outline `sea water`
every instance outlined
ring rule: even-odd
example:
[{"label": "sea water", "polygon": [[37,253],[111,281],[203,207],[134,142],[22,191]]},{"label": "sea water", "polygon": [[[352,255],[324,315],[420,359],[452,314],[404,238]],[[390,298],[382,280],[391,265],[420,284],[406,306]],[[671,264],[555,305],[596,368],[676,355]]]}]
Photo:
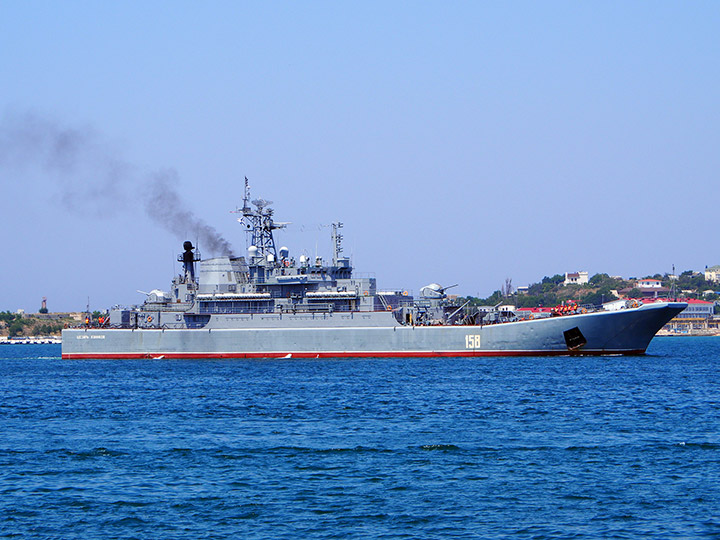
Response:
[{"label": "sea water", "polygon": [[720,538],[720,338],[655,338],[645,356],[613,357],[431,359],[203,360],[60,360],[60,346],[9,345],[0,347],[0,538],[346,539],[359,538]]}]

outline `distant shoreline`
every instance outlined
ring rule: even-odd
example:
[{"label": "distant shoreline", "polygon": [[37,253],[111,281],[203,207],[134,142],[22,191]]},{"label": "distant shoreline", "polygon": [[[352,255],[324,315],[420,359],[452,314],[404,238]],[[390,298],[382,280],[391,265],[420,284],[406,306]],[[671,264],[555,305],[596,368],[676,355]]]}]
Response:
[{"label": "distant shoreline", "polygon": [[716,331],[697,331],[686,333],[671,332],[667,331],[660,330],[655,337],[720,337],[720,332]]},{"label": "distant shoreline", "polygon": [[11,338],[4,336],[0,338],[0,345],[16,345],[39,344],[61,344],[62,341],[61,337],[53,336],[24,337]]}]

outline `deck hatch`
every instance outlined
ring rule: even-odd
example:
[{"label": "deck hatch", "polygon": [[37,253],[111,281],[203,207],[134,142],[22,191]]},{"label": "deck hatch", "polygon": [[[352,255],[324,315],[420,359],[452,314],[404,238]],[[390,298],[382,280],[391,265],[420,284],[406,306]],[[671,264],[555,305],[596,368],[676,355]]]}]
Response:
[{"label": "deck hatch", "polygon": [[563,332],[566,343],[569,350],[576,350],[588,343],[586,339],[581,332],[578,327],[575,327]]}]

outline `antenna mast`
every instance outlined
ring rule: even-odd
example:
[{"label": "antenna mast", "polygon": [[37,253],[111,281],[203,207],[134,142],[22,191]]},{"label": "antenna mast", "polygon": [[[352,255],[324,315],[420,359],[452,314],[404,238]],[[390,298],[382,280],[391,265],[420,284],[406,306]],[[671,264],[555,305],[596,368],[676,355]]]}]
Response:
[{"label": "antenna mast", "polygon": [[333,258],[333,266],[337,267],[341,254],[343,250],[342,245],[343,235],[337,231],[343,227],[343,222],[333,222],[332,225]]},{"label": "antenna mast", "polygon": [[248,203],[250,196],[250,192],[249,181],[247,177],[248,176],[245,176],[244,181],[244,188],[243,207],[242,209],[243,213],[249,212],[250,210]]},{"label": "antenna mast", "polygon": [[[277,259],[277,253],[272,230],[284,228],[288,223],[277,223],[273,221],[273,209],[269,207],[273,202],[262,199],[250,200],[250,190],[248,178],[245,176],[245,183],[242,209],[236,209],[235,213],[241,213],[242,217],[237,220],[245,226],[246,231],[250,237],[250,245],[257,247],[257,256],[267,259],[268,255],[272,255],[275,261]],[[249,202],[257,208],[254,210],[250,207]]]},{"label": "antenna mast", "polygon": [[676,301],[677,300],[676,295],[676,287],[677,277],[675,274],[675,266],[673,263],[672,268],[672,275],[671,282],[672,280],[671,291],[671,295],[674,301]]}]

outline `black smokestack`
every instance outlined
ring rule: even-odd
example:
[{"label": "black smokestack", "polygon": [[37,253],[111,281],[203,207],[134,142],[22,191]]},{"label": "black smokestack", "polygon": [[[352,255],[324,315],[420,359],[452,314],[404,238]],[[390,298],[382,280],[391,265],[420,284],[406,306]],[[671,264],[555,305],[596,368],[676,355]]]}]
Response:
[{"label": "black smokestack", "polygon": [[218,231],[195,216],[182,200],[176,189],[178,174],[170,169],[147,175],[139,172],[138,168],[118,157],[118,152],[91,127],[70,127],[33,113],[6,113],[0,121],[0,168],[19,170],[39,168],[53,179],[60,191],[59,199],[68,210],[78,214],[101,218],[118,211],[130,211],[137,206],[137,195],[145,191],[144,208],[151,219],[182,239],[188,236],[197,238],[202,248],[212,254],[232,255],[231,246]]},{"label": "black smokestack", "polygon": [[195,280],[194,267],[195,255],[192,250],[195,249],[190,241],[185,241],[183,245],[184,252],[181,257],[184,267],[186,274],[189,274],[191,282]]}]

